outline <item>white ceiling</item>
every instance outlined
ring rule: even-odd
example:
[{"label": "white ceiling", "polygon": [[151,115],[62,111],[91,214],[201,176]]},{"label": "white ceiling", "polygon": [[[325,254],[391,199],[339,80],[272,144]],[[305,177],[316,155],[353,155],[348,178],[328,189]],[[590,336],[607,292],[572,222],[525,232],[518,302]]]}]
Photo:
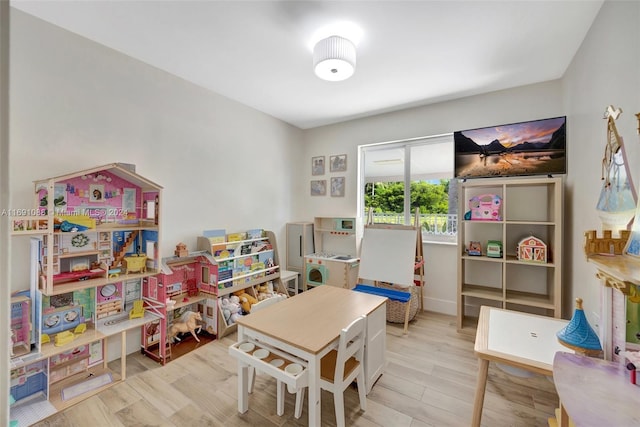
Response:
[{"label": "white ceiling", "polygon": [[[11,0],[12,6],[187,80],[304,129],[376,114],[560,78],[573,58],[602,4],[603,0],[499,1],[263,1],[133,1],[111,0],[41,1]],[[350,80],[332,83],[319,80],[313,73],[310,40],[318,30],[338,22],[353,22],[363,31],[358,47],[356,73]]]}]

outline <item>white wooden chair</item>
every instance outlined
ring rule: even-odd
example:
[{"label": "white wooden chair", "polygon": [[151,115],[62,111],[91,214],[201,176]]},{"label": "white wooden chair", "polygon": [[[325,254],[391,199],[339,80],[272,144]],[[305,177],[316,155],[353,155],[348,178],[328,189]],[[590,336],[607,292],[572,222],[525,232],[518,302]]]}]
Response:
[{"label": "white wooden chair", "polygon": [[[261,301],[255,304],[251,308],[251,313],[253,313],[272,305],[282,300],[276,297],[272,297]],[[253,367],[249,367],[248,377],[249,381],[248,388],[249,393],[253,393],[253,388],[255,381],[256,371]],[[283,415],[279,413],[278,415]]]},{"label": "white wooden chair", "polygon": [[[366,394],[365,375],[363,363],[365,336],[365,329],[366,317],[362,316],[355,320],[341,331],[338,349],[331,351],[321,359],[321,373],[320,384],[321,388],[334,394],[336,421],[338,427],[345,427],[344,391],[356,378],[361,410],[366,410]],[[296,392],[296,419],[301,415],[304,396],[304,388]]]},{"label": "white wooden chair", "polygon": [[[284,392],[286,384],[278,379],[277,384],[277,415],[281,417],[284,413],[284,405],[285,397]],[[282,298],[276,297],[272,297],[253,305],[251,309],[252,313],[260,310],[276,303],[282,300]],[[296,393],[296,399],[295,414],[296,418],[300,418],[302,412],[302,408],[304,396],[304,389],[300,390],[294,390],[291,392]],[[256,371],[253,367],[249,367],[249,371],[248,375],[249,381],[248,387],[249,393],[252,393],[256,375]]]}]

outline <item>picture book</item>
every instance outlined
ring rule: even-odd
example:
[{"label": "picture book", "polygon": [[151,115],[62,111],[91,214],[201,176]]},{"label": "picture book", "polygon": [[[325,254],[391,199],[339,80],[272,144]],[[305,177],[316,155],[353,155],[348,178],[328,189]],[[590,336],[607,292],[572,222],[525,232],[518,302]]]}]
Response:
[{"label": "picture book", "polygon": [[255,253],[272,249],[272,245],[270,243],[261,241],[259,242],[253,242],[253,244],[251,250],[252,253]]},{"label": "picture book", "polygon": [[263,237],[263,230],[261,229],[252,229],[247,231],[247,239],[257,239]]},{"label": "picture book", "polygon": [[203,235],[205,237],[207,237],[212,244],[217,243],[222,243],[226,241],[226,230],[222,229],[217,229],[215,230],[204,230]]},{"label": "picture book", "polygon": [[228,249],[224,247],[221,249],[215,250],[213,253],[214,258],[217,260],[229,258],[234,256],[234,249],[232,248]]},{"label": "picture book", "polygon": [[[261,262],[258,262],[251,265],[251,271],[253,272],[263,270],[265,269],[265,264]],[[260,273],[253,277],[263,277],[265,276],[265,272],[261,272],[263,273]]]},{"label": "picture book", "polygon": [[246,233],[232,233],[227,235],[227,241],[230,242],[234,242],[239,241],[246,240]]},{"label": "picture book", "polygon": [[252,253],[252,245],[249,243],[248,243],[240,246],[240,255],[247,255]]},{"label": "picture book", "polygon": [[[269,250],[270,251],[264,251],[259,253],[258,256],[258,261],[264,264],[273,264],[273,260],[274,254],[273,256],[273,251]],[[268,261],[271,260],[270,262]]]}]

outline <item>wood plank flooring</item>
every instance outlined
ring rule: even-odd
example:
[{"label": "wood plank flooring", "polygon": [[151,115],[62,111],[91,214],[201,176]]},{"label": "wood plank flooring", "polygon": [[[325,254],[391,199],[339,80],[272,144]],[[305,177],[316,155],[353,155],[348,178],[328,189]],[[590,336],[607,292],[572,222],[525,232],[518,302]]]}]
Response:
[{"label": "wood plank flooring", "polygon": [[[127,380],[37,424],[43,427],[177,426],[307,426],[307,403],[300,420],[293,418],[295,395],[286,394],[285,414],[281,417],[276,415],[276,386],[274,378],[258,373],[254,391],[250,398],[250,410],[241,416],[237,411],[237,361],[228,354],[227,348],[237,337],[233,334],[203,346],[163,367],[136,352],[127,357]],[[455,317],[420,311],[409,327],[409,336],[402,336],[402,324],[387,324],[387,368],[368,396],[367,411],[360,412],[356,388],[350,388],[345,393],[346,425],[366,427],[382,426],[387,427],[468,426],[471,420],[478,364],[473,352],[473,337],[455,332]],[[544,426],[558,404],[558,398],[553,383],[543,375],[524,378],[506,374],[491,362],[482,422],[485,427],[518,426]],[[332,393],[322,392],[322,425],[336,426]],[[119,371],[119,360],[110,363],[110,367]]]}]

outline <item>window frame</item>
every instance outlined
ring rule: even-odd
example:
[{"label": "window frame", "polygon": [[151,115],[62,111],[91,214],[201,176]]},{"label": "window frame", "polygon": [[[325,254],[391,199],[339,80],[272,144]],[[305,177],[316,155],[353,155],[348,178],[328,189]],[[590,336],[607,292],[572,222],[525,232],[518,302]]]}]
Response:
[{"label": "window frame", "polygon": [[[367,152],[387,149],[402,148],[404,165],[401,179],[404,183],[404,224],[411,224],[411,182],[418,180],[428,180],[423,178],[411,178],[411,148],[422,145],[445,144],[450,144],[451,156],[450,169],[441,174],[437,170],[430,173],[434,179],[448,179],[450,192],[452,185],[457,185],[457,181],[454,177],[453,150],[454,146],[453,133],[446,133],[437,135],[427,136],[398,140],[358,145],[358,179],[357,212],[364,217],[365,223],[369,212],[365,212],[365,188],[367,181],[365,174]],[[457,230],[450,236],[435,235],[422,230],[423,241],[457,244]],[[455,210],[457,215],[457,200],[451,200],[451,193],[449,193],[449,203],[455,203]]]}]

